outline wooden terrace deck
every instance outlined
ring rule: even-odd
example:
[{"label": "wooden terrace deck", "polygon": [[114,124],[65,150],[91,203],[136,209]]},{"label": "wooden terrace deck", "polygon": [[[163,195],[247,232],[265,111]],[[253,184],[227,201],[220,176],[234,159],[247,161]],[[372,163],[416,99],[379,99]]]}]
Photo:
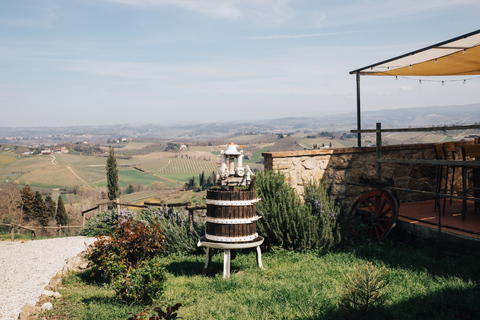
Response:
[{"label": "wooden terrace deck", "polygon": [[[480,248],[480,210],[475,215],[474,207],[474,203],[470,201],[467,202],[467,209],[465,221],[461,220],[462,205],[462,201],[457,199],[453,199],[453,203],[449,204],[449,199],[447,199],[445,214],[441,216],[442,234],[442,242],[455,243],[462,245],[466,245]],[[397,222],[397,227],[405,231],[428,238],[438,240],[438,225],[439,213],[434,211],[434,200],[427,201],[406,203],[401,203],[399,209],[399,214]],[[441,200],[441,205],[443,208],[443,200]]]}]

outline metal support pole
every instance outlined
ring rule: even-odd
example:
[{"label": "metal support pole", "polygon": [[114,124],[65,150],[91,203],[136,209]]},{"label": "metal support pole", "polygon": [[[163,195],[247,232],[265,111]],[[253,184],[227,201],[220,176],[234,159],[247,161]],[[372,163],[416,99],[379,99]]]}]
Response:
[{"label": "metal support pole", "polygon": [[382,168],[382,164],[378,161],[381,159],[382,153],[382,146],[381,127],[381,123],[376,123],[376,160],[377,176],[377,180],[380,184],[382,180],[381,170]]},{"label": "metal support pole", "polygon": [[[361,130],[361,124],[360,105],[361,107],[360,100],[360,74],[358,71],[356,74],[356,81],[357,101],[357,130]],[[362,133],[358,132],[357,141],[358,147],[361,147],[361,134]]]}]

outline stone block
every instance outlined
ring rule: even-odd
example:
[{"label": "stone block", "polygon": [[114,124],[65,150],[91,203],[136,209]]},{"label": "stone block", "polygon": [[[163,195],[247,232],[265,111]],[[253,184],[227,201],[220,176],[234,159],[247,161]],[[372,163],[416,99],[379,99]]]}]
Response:
[{"label": "stone block", "polygon": [[318,165],[318,162],[313,159],[310,158],[310,159],[305,160],[302,162],[302,166],[307,170],[311,170],[315,169]]}]

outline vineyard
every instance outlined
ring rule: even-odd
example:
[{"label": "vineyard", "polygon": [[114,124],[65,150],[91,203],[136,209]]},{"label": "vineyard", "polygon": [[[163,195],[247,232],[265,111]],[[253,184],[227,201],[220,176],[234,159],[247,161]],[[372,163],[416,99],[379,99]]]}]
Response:
[{"label": "vineyard", "polygon": [[[0,154],[0,178],[4,180],[18,180],[21,186],[28,182],[33,186],[38,186],[54,188],[80,186],[85,185],[95,187],[106,187],[106,157],[89,156],[70,154],[57,154],[50,156],[34,156],[18,158],[8,154]],[[123,187],[130,183],[147,185],[158,182],[167,182],[171,185],[179,185],[185,182],[190,178],[203,172],[208,175],[217,170],[217,166],[215,162],[200,159],[176,158],[170,157],[175,154],[166,152],[161,154],[164,157],[158,157],[160,154],[156,153],[157,158],[150,155],[135,156],[130,160],[119,159],[117,162],[119,166],[119,183]]]},{"label": "vineyard", "polygon": [[217,163],[202,160],[190,159],[179,159],[173,158],[168,160],[171,161],[167,165],[157,172],[158,175],[188,174],[198,174],[202,172],[209,173],[217,170]]},{"label": "vineyard", "polygon": [[28,182],[33,185],[38,184],[46,185],[50,185],[55,187],[66,186],[82,185],[85,183],[77,177],[68,167],[64,166],[48,166],[39,168],[23,175],[18,179],[21,184]]}]

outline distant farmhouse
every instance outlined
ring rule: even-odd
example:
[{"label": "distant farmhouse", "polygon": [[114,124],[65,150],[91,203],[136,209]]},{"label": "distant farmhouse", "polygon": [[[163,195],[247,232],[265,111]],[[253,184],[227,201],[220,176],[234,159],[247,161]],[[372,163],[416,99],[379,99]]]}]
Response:
[{"label": "distant farmhouse", "polygon": [[68,153],[68,149],[65,147],[55,147],[54,150],[55,153],[59,153],[64,154]]},{"label": "distant farmhouse", "polygon": [[53,153],[51,149],[45,149],[41,151],[41,154],[44,155],[51,155]]}]

